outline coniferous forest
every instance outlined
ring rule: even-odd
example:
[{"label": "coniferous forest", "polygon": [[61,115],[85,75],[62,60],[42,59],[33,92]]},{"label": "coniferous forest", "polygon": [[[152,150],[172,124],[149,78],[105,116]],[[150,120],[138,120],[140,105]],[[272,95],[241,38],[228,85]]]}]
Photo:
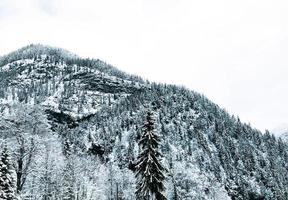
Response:
[{"label": "coniferous forest", "polygon": [[81,58],[65,50],[41,45],[30,45],[0,58],[0,200],[167,200],[288,200],[288,144],[267,131],[262,133],[249,124],[242,123],[240,118],[233,116],[201,94],[178,86],[153,83],[136,76],[127,74],[100,60]]}]

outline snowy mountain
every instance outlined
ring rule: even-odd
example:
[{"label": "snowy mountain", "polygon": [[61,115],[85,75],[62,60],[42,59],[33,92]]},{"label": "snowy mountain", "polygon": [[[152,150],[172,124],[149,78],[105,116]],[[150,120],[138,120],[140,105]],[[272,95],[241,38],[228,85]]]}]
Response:
[{"label": "snowy mountain", "polygon": [[268,132],[262,133],[228,113],[202,95],[182,87],[152,83],[135,76],[129,75],[102,61],[93,59],[83,59],[65,50],[41,45],[30,45],[0,58],[0,137],[1,147],[7,145],[13,162],[15,189],[19,198],[26,199],[67,199],[88,200],[123,199],[128,200],[137,199],[135,194],[139,184],[135,177],[139,166],[138,160],[142,150],[140,145],[147,111],[152,111],[155,116],[155,131],[159,136],[159,150],[163,156],[156,155],[164,169],[164,195],[168,200],[213,199],[288,199],[288,146]]},{"label": "snowy mountain", "polygon": [[280,136],[280,137],[283,141],[288,142],[288,131],[284,133]]},{"label": "snowy mountain", "polygon": [[273,130],[272,129],[272,133],[273,133],[278,137],[282,139],[283,141],[288,142],[288,124],[283,124],[279,126]]}]

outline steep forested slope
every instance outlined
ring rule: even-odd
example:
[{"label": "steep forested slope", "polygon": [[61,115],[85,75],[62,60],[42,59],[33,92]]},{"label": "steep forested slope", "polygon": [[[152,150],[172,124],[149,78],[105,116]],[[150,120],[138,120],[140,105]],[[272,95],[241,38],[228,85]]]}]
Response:
[{"label": "steep forested slope", "polygon": [[16,173],[15,178],[18,194],[24,199],[131,199],[135,199],[135,169],[136,159],[139,152],[138,142],[141,136],[141,129],[148,109],[156,113],[157,131],[161,137],[160,149],[163,155],[162,162],[166,169],[165,194],[169,199],[288,199],[288,145],[267,132],[263,133],[240,121],[237,117],[232,116],[200,94],[178,86],[150,83],[138,77],[126,74],[99,60],[82,59],[64,50],[38,45],[30,45],[8,55],[0,58],[0,130],[2,147],[5,142],[10,150]]}]

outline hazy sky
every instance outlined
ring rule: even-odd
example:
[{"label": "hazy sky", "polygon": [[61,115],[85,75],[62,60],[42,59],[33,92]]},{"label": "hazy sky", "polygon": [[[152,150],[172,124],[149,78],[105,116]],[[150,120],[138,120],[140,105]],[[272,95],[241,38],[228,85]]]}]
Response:
[{"label": "hazy sky", "polygon": [[0,56],[31,43],[40,43],[64,48],[84,57],[99,58],[127,72],[137,74],[154,81],[179,84],[204,94],[209,98],[233,114],[239,115],[242,121],[249,122],[255,127],[261,129],[272,129],[288,121],[288,0],[243,0],[239,1],[229,0],[101,0],[0,0]]}]

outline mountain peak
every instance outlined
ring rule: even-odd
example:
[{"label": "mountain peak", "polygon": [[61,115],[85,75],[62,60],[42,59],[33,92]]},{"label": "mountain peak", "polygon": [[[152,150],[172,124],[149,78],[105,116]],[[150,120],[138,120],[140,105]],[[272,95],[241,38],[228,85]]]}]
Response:
[{"label": "mountain peak", "polygon": [[79,58],[77,55],[72,53],[67,50],[61,48],[40,44],[30,44],[15,51],[1,57],[0,58],[0,66],[6,65],[8,63],[21,59],[27,59],[32,58],[38,56],[45,55],[52,56],[66,60],[70,59]]}]

